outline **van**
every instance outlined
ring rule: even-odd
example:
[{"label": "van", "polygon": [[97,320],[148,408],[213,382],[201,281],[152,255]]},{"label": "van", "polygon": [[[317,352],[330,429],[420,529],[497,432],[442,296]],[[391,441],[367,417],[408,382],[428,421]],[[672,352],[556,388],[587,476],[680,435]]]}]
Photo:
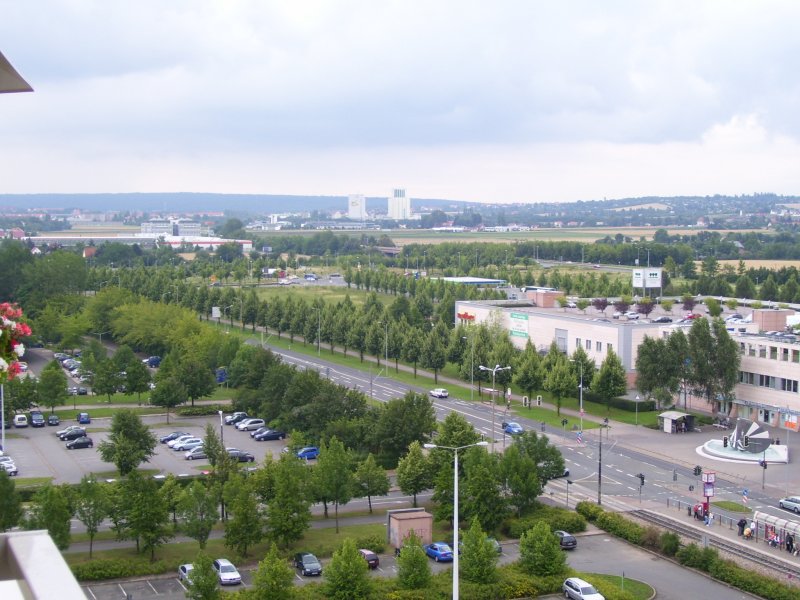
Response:
[{"label": "van", "polygon": [[15,427],[19,428],[23,428],[28,427],[28,419],[26,415],[15,415],[13,421]]}]

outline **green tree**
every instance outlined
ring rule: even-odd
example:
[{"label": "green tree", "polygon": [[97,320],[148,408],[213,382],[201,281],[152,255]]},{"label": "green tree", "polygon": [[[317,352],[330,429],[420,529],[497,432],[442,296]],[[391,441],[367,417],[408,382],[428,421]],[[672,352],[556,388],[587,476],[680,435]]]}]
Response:
[{"label": "green tree", "polygon": [[330,598],[334,600],[360,600],[370,598],[372,591],[372,583],[368,575],[368,567],[352,539],[348,538],[343,543],[340,549],[334,552],[333,557],[326,569],[324,589],[326,598]]},{"label": "green tree", "polygon": [[223,454],[226,454],[225,446],[217,433],[217,428],[211,423],[207,423],[205,427],[205,435],[203,439],[203,446],[205,453],[208,458],[209,462],[212,466],[216,466]]},{"label": "green tree", "polygon": [[119,373],[111,359],[105,359],[98,362],[92,380],[93,385],[92,389],[93,393],[100,395],[106,395],[110,404],[111,396],[116,393],[118,389],[122,384],[122,379]]},{"label": "green tree", "polygon": [[559,355],[559,357],[551,367],[545,378],[544,385],[545,389],[551,393],[556,400],[557,414],[560,415],[562,399],[570,394],[574,389],[575,385],[574,376],[567,360],[563,355]]},{"label": "green tree", "polygon": [[176,377],[182,383],[193,406],[195,400],[209,395],[214,391],[216,384],[215,378],[210,368],[197,359],[189,357],[181,360],[178,364],[176,371]]},{"label": "green tree", "polygon": [[545,374],[542,368],[542,359],[529,339],[524,351],[515,370],[514,381],[531,399],[535,391],[543,388]]},{"label": "green tree", "polygon": [[428,558],[423,549],[421,541],[413,529],[403,541],[401,550],[397,559],[398,569],[398,581],[401,587],[405,589],[426,589],[430,584],[432,576]]},{"label": "green tree", "polygon": [[460,573],[464,580],[478,584],[487,584],[494,583],[497,579],[496,565],[499,558],[494,545],[482,529],[477,518],[473,518],[470,528],[463,536],[463,550],[460,562]]},{"label": "green tree", "polygon": [[285,559],[279,554],[277,546],[273,543],[269,551],[260,563],[253,577],[253,586],[250,591],[250,596],[256,600],[290,599],[295,597],[294,574],[292,570],[286,563]]},{"label": "green tree", "polygon": [[156,406],[166,408],[166,421],[169,425],[169,413],[170,409],[185,403],[188,399],[188,395],[184,386],[176,377],[167,377],[159,381],[151,393],[150,398],[150,403]]},{"label": "green tree", "polygon": [[433,370],[435,383],[438,383],[438,371],[446,365],[446,350],[439,334],[433,329],[425,338],[422,348],[420,359],[421,364],[425,368]]},{"label": "green tree", "polygon": [[552,532],[549,525],[546,521],[537,521],[534,527],[525,532],[520,539],[520,565],[525,571],[541,577],[555,577],[563,575],[566,569],[566,554],[561,550],[560,543],[557,538]]},{"label": "green tree", "polygon": [[500,463],[500,477],[505,486],[506,497],[509,504],[516,509],[517,516],[521,516],[535,506],[538,497],[542,491],[542,485],[538,471],[538,467],[534,460],[523,453],[519,444],[515,443],[503,453]]},{"label": "green tree", "polygon": [[150,390],[151,377],[146,365],[137,360],[127,366],[125,378],[125,394],[137,394],[137,403],[141,406],[141,394]]},{"label": "green tree", "polygon": [[177,525],[177,517],[178,505],[181,495],[185,489],[182,485],[178,483],[178,479],[174,475],[170,473],[165,478],[159,490],[160,495],[166,504],[168,510],[172,515],[172,519],[173,525]]},{"label": "green tree", "polygon": [[707,308],[708,314],[712,317],[719,317],[721,314],[723,309],[719,301],[715,298],[710,297],[705,299],[705,303]]},{"label": "green tree", "polygon": [[734,292],[737,298],[746,299],[756,299],[756,289],[752,279],[748,276],[742,273],[738,278],[735,284],[735,290]]},{"label": "green tree", "polygon": [[112,418],[111,429],[108,439],[101,442],[98,447],[99,452],[103,461],[113,463],[117,468],[122,476],[128,475],[143,462],[148,462],[155,453],[155,448],[158,442],[154,435],[133,410],[127,409],[118,409]]},{"label": "green tree", "polygon": [[21,499],[19,493],[15,488],[15,483],[4,469],[0,469],[0,532],[4,532],[19,524],[22,517]]},{"label": "green tree", "polygon": [[83,477],[78,487],[75,502],[75,515],[84,525],[89,538],[89,558],[92,559],[93,541],[102,523],[109,513],[109,498],[104,484],[98,482],[94,476],[90,474]]},{"label": "green tree", "polygon": [[384,496],[388,494],[390,487],[390,481],[384,469],[377,464],[373,455],[370,453],[365,460],[360,463],[355,474],[355,478],[356,488],[361,495],[367,495],[370,515],[373,511],[372,509],[371,498],[374,496]]},{"label": "green tree", "polygon": [[683,357],[676,356],[673,352],[665,338],[653,338],[646,336],[638,349],[636,361],[637,381],[637,390],[646,396],[654,396],[659,404],[663,401],[667,401],[678,391],[680,368]]},{"label": "green tree", "polygon": [[196,479],[192,484],[184,488],[179,498],[177,510],[181,518],[181,530],[194,540],[198,541],[200,549],[204,549],[211,531],[218,519],[217,506],[217,500],[215,494],[209,493],[208,487]]},{"label": "green tree", "polygon": [[263,529],[264,525],[263,520],[257,504],[255,493],[239,474],[229,479],[225,486],[225,495],[227,508],[232,515],[225,523],[225,530],[224,537],[226,546],[243,556],[247,556],[248,550],[263,539],[264,533]]},{"label": "green tree", "polygon": [[402,492],[413,496],[413,506],[417,508],[417,494],[430,488],[432,484],[432,478],[431,465],[428,459],[422,451],[422,447],[418,441],[414,441],[409,446],[407,454],[399,461],[396,472],[397,478],[397,482]]},{"label": "green tree", "polygon": [[506,516],[507,504],[500,482],[497,476],[499,472],[499,457],[493,454],[489,454],[484,448],[470,448],[465,455],[464,465],[465,481],[463,487],[464,496],[463,500],[464,516],[468,519],[477,519],[481,526],[488,531],[494,531]]},{"label": "green tree", "polygon": [[605,401],[608,409],[610,409],[610,403],[611,399],[621,396],[627,391],[627,380],[624,368],[619,358],[613,351],[609,351],[593,379],[591,388],[601,399]]},{"label": "green tree", "polygon": [[57,361],[51,361],[41,372],[38,384],[38,389],[39,403],[51,409],[51,413],[56,406],[61,406],[65,404],[67,399],[67,379],[63,369]]},{"label": "green tree", "polygon": [[403,343],[402,356],[403,360],[412,364],[414,372],[414,379],[417,375],[417,365],[421,358],[422,352],[422,348],[424,339],[419,329],[413,327],[408,330]]},{"label": "green tree", "polygon": [[304,465],[293,456],[284,453],[274,466],[274,479],[273,497],[269,500],[267,513],[268,531],[270,538],[284,548],[301,537],[308,527],[311,517],[308,496],[308,471]]},{"label": "green tree", "polygon": [[374,429],[373,435],[375,442],[381,449],[383,458],[391,465],[405,452],[413,441],[426,441],[436,427],[436,419],[432,401],[426,395],[412,391],[408,391],[403,398],[397,398],[390,400],[379,409],[379,417]]},{"label": "green tree", "polygon": [[26,529],[46,529],[56,545],[60,550],[64,550],[70,546],[70,521],[73,513],[69,486],[55,486],[51,484],[47,484],[34,495],[26,524]]},{"label": "green tree", "polygon": [[167,542],[173,536],[169,524],[169,514],[167,505],[164,499],[159,495],[157,483],[153,479],[133,470],[128,475],[124,488],[127,497],[123,500],[128,503],[127,513],[128,525],[131,535],[137,540],[137,550],[140,546],[142,552],[150,551],[150,560],[154,562],[156,549]]},{"label": "green tree", "polygon": [[194,561],[190,579],[185,586],[187,587],[186,596],[191,600],[219,600],[221,597],[221,592],[218,586],[218,577],[213,568],[213,560],[206,554],[200,551]]},{"label": "green tree", "polygon": [[336,532],[339,533],[338,509],[340,505],[345,505],[351,500],[354,486],[354,477],[352,469],[352,458],[341,442],[334,436],[328,443],[320,448],[320,454],[312,476],[315,481],[315,486],[325,498],[334,504],[336,527]]}]

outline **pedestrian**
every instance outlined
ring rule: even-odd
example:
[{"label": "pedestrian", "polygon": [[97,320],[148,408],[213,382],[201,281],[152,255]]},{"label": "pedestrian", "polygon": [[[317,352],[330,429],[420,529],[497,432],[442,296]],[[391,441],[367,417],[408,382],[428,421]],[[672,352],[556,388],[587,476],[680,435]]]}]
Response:
[{"label": "pedestrian", "polygon": [[704,522],[705,526],[709,526],[710,518],[710,513],[706,513],[704,517]]},{"label": "pedestrian", "polygon": [[738,532],[738,536],[742,537],[744,535],[744,531],[747,525],[747,523],[746,519],[742,518],[737,522]]},{"label": "pedestrian", "polygon": [[794,549],[794,540],[793,536],[790,532],[786,537],[786,549],[789,553],[793,553]]},{"label": "pedestrian", "polygon": [[752,536],[757,536],[757,529],[756,524],[754,520],[752,520],[750,526]]}]

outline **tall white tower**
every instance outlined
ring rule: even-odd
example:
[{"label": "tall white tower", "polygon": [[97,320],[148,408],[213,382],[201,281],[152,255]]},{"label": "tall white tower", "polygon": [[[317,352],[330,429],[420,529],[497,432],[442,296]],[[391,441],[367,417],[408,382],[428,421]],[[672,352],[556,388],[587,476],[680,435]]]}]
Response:
[{"label": "tall white tower", "polygon": [[355,194],[349,196],[348,207],[348,218],[357,221],[365,221],[367,217],[366,207],[366,203],[364,195]]},{"label": "tall white tower", "polygon": [[394,189],[391,196],[388,199],[388,218],[395,220],[407,220],[411,218],[411,211],[410,198],[406,198],[406,191],[403,189]]}]

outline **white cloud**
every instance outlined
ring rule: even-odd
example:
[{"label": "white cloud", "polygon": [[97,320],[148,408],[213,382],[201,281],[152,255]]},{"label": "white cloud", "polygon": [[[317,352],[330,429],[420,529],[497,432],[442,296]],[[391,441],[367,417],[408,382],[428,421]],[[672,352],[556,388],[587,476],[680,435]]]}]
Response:
[{"label": "white cloud", "polygon": [[0,192],[181,190],[268,193],[386,193],[393,185],[405,185],[414,196],[516,201],[694,193],[797,192],[795,160],[800,132],[797,36],[792,32],[800,14],[800,3],[774,0],[754,4],[717,1],[603,2],[422,2],[207,0],[116,2],[65,0],[19,3],[0,0],[2,50],[37,90],[33,95],[0,96],[0,160],[15,167],[3,176]]}]

